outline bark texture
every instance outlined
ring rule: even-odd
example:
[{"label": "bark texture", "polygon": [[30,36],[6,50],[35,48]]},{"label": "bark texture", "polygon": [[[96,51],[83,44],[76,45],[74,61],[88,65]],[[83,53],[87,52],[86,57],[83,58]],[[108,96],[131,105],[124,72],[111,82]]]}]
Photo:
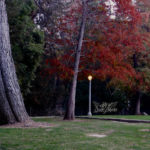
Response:
[{"label": "bark texture", "polygon": [[75,63],[74,68],[74,74],[71,87],[70,96],[68,101],[67,108],[64,118],[66,120],[74,120],[75,116],[75,102],[76,94],[77,80],[79,68],[80,59],[82,46],[83,42],[85,27],[87,15],[87,1],[85,0],[82,1],[83,5],[83,9],[82,20],[80,29],[79,38],[79,39],[76,51]]},{"label": "bark texture", "polygon": [[140,106],[141,108],[141,101],[142,93],[140,92],[138,92],[138,97],[136,103],[136,108],[135,115],[141,115]]},{"label": "bark texture", "polygon": [[8,22],[6,9],[5,0],[0,0],[0,123],[10,123],[21,122],[25,122],[30,119],[29,118],[25,108],[23,99],[18,82],[16,74],[16,70],[14,64],[14,62],[12,56],[10,42],[9,31],[9,27]]},{"label": "bark texture", "polygon": [[[141,101],[142,93],[138,88],[137,94],[137,98],[135,111],[135,115],[141,115],[140,106],[141,108]],[[133,57],[133,64],[135,69],[139,68],[138,67],[138,63],[136,54],[134,54]]]}]

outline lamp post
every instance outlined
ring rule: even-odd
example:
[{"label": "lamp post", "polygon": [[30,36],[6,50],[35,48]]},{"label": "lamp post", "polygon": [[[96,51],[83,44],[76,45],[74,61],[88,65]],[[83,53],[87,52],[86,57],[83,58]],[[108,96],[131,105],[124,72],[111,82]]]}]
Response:
[{"label": "lamp post", "polygon": [[92,76],[90,75],[88,76],[89,84],[89,107],[88,116],[92,116],[91,109],[91,88]]}]

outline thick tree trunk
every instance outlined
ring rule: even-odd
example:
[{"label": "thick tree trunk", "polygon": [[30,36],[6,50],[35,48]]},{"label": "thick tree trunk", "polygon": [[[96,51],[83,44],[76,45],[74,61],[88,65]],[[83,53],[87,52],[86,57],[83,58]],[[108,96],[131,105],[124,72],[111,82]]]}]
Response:
[{"label": "thick tree trunk", "polygon": [[142,93],[140,92],[138,92],[138,97],[136,103],[136,108],[135,115],[141,115],[140,106],[141,108],[141,101]]},{"label": "thick tree trunk", "polygon": [[4,124],[5,123],[14,123],[16,121],[14,117],[13,113],[7,100],[7,95],[6,97],[5,89],[2,78],[1,69],[0,71],[0,123]]},{"label": "thick tree trunk", "polygon": [[18,121],[19,122],[24,122],[28,120],[29,120],[29,118],[26,112],[22,96],[18,82],[16,74],[16,72],[12,56],[10,42],[9,32],[9,28],[8,24],[6,8],[5,4],[5,0],[0,0],[0,123],[13,123]]},{"label": "thick tree trunk", "polygon": [[79,67],[80,59],[81,52],[82,46],[84,35],[85,27],[87,12],[87,1],[85,0],[83,0],[83,9],[82,20],[80,29],[79,38],[78,45],[76,51],[76,56],[75,60],[74,73],[73,79],[71,87],[70,96],[68,102],[67,108],[64,118],[66,120],[73,120],[75,117],[75,102],[76,92],[77,80]]}]

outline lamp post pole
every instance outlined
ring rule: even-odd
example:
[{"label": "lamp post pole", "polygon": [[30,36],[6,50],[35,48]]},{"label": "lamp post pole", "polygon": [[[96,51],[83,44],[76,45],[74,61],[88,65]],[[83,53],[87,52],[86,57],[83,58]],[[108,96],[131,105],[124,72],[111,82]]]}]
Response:
[{"label": "lamp post pole", "polygon": [[89,107],[88,116],[92,116],[91,109],[91,88],[92,80],[92,76],[90,75],[88,76],[89,84]]}]

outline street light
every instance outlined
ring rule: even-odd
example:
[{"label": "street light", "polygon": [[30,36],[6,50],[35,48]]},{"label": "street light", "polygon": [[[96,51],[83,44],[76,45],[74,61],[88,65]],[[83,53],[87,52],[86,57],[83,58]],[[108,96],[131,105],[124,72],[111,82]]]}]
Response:
[{"label": "street light", "polygon": [[90,75],[88,76],[89,84],[89,107],[88,116],[92,116],[91,109],[91,87],[92,75]]}]

